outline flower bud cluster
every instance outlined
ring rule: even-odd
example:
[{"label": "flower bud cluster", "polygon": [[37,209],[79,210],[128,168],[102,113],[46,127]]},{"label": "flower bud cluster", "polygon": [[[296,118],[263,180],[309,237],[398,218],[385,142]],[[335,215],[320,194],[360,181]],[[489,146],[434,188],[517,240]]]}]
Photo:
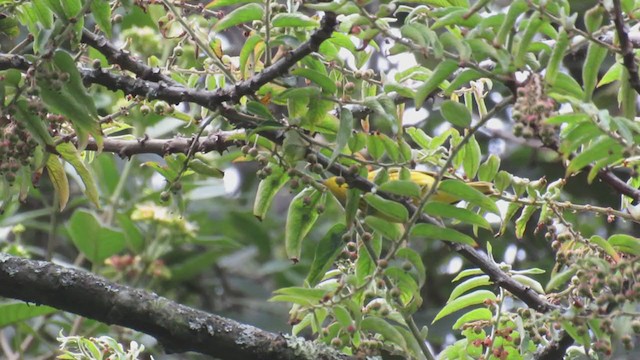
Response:
[{"label": "flower bud cluster", "polygon": [[539,138],[545,144],[554,144],[556,141],[556,127],[545,123],[545,120],[554,114],[556,105],[553,99],[549,98],[545,93],[545,89],[540,75],[536,74],[532,74],[528,81],[517,89],[517,99],[514,105],[512,116],[515,122],[514,127],[514,135],[523,137],[528,139],[535,137]]},{"label": "flower bud cluster", "polygon": [[10,118],[9,116],[0,117],[0,173],[9,183],[13,183],[16,178],[16,174],[22,166],[26,166],[30,164],[34,150],[37,145],[37,142],[26,129],[22,123]]}]

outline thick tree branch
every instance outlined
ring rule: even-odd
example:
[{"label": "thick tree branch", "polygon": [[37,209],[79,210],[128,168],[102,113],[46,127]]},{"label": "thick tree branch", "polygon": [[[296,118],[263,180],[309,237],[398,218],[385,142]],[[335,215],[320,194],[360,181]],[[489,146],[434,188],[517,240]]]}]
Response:
[{"label": "thick tree branch", "polygon": [[98,37],[88,32],[83,33],[83,41],[94,47],[112,61],[125,69],[134,72],[140,79],[153,80],[149,82],[142,82],[135,80],[129,80],[98,70],[90,72],[84,71],[85,81],[100,84],[112,90],[122,90],[130,94],[144,96],[151,99],[162,99],[171,103],[188,102],[193,102],[210,109],[215,109],[226,101],[237,103],[241,97],[252,94],[265,84],[287,73],[295,64],[306,56],[318,50],[320,45],[331,36],[337,23],[335,13],[327,12],[321,23],[321,27],[312,34],[309,40],[287,54],[278,61],[254,76],[233,86],[213,91],[199,91],[179,86],[156,69],[152,69],[136,61],[123,51],[118,50],[103,37]]},{"label": "thick tree branch", "polygon": [[628,71],[630,84],[635,91],[640,95],[640,77],[638,73],[638,66],[635,61],[635,56],[632,42],[629,37],[628,28],[623,17],[621,4],[620,0],[613,0],[612,19],[614,23],[620,44],[623,60],[623,64]]},{"label": "thick tree branch", "polygon": [[555,340],[551,342],[541,351],[536,354],[536,360],[554,360],[563,358],[567,350],[574,342],[573,338],[569,334],[564,331],[562,331],[558,340]]},{"label": "thick tree branch", "polygon": [[110,63],[117,64],[121,68],[132,72],[140,79],[156,82],[162,81],[168,84],[176,82],[168,76],[162,73],[161,68],[152,68],[134,58],[125,50],[118,49],[103,36],[94,34],[86,29],[83,29],[81,40],[84,43],[94,48],[104,55]]},{"label": "thick tree branch", "polygon": [[350,359],[327,347],[300,339],[287,337],[269,332],[228,319],[184,306],[152,293],[113,283],[85,271],[67,268],[47,262],[24,259],[0,253],[0,295],[33,303],[47,305],[106,323],[131,328],[153,336],[170,352],[195,351],[222,359],[236,360],[253,359]]},{"label": "thick tree branch", "polygon": [[[123,158],[128,158],[134,155],[141,154],[156,154],[160,156],[164,156],[177,153],[187,154],[193,142],[193,138],[181,137],[176,137],[169,139],[149,139],[145,138],[134,140],[130,140],[110,138],[104,138],[103,147],[103,151],[117,154]],[[196,151],[204,153],[215,151],[221,153],[230,147],[235,145],[233,137],[245,132],[241,130],[232,131],[220,132],[199,138]],[[95,151],[98,150],[98,145],[94,138],[90,138],[85,150]]]}]

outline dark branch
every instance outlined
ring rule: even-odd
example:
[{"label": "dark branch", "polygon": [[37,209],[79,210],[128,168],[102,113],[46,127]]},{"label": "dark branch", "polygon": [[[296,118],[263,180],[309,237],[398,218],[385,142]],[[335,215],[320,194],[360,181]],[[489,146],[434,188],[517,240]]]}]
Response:
[{"label": "dark branch", "polygon": [[117,64],[121,68],[132,72],[140,79],[156,82],[162,81],[168,84],[174,83],[174,80],[162,73],[160,68],[152,68],[134,58],[125,50],[118,49],[103,36],[94,34],[85,28],[82,33],[81,42],[91,46],[104,55],[110,63]]},{"label": "dark branch", "polygon": [[613,188],[619,193],[630,197],[636,201],[640,201],[640,190],[637,189],[631,186],[607,169],[603,169],[598,172],[598,177],[602,180],[608,184]]},{"label": "dark branch", "polygon": [[62,267],[51,263],[20,258],[0,253],[0,295],[36,304],[44,304],[109,324],[115,324],[134,329],[153,336],[170,352],[194,351],[223,359],[235,360],[254,359],[349,359],[349,357],[323,346],[300,339],[289,338],[184,306],[152,293],[109,282],[88,272]]},{"label": "dark branch", "polygon": [[[160,156],[164,156],[178,153],[187,154],[193,141],[193,138],[181,137],[176,137],[169,139],[147,139],[129,140],[109,138],[104,138],[103,145],[103,151],[117,154],[121,157],[126,158],[139,154],[156,154]],[[221,152],[236,144],[230,138],[231,136],[238,133],[238,131],[231,131],[227,132],[221,132],[200,138],[195,151],[205,153],[214,151]],[[85,150],[95,151],[98,150],[98,145],[94,139],[90,138]]]},{"label": "dark branch", "polygon": [[318,49],[322,42],[330,38],[337,23],[336,14],[327,11],[321,23],[321,27],[312,34],[309,40],[287,54],[274,64],[266,68],[260,73],[234,86],[214,91],[200,91],[186,88],[178,84],[158,71],[138,62],[123,51],[118,50],[103,37],[98,37],[88,32],[83,33],[83,41],[92,46],[105,55],[109,60],[134,73],[146,82],[116,76],[100,70],[86,71],[83,74],[85,81],[102,85],[114,91],[121,90],[128,94],[144,96],[151,99],[162,99],[171,103],[188,102],[193,102],[210,109],[215,109],[226,101],[238,102],[240,98],[254,93],[262,86],[287,73],[297,62]]},{"label": "dark branch", "polygon": [[560,338],[551,342],[541,351],[536,354],[536,360],[554,360],[563,358],[567,350],[574,342],[573,338],[565,332],[563,330],[560,334]]},{"label": "dark branch", "polygon": [[613,6],[612,17],[620,44],[623,59],[623,63],[629,74],[629,79],[631,87],[640,95],[640,77],[638,73],[638,66],[635,61],[635,56],[633,46],[628,34],[628,28],[623,17],[621,4],[620,0],[613,0]]}]

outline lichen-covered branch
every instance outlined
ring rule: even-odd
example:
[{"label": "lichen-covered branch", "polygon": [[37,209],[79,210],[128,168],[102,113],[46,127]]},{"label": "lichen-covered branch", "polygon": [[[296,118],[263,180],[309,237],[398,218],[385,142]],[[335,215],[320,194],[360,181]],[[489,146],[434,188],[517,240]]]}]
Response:
[{"label": "lichen-covered branch", "polygon": [[165,348],[167,352],[180,352],[193,351],[227,360],[262,359],[314,359],[337,360],[350,358],[327,347],[300,339],[279,335],[179,304],[150,292],[113,283],[87,272],[57,265],[48,262],[31,260],[0,253],[0,296],[17,299],[35,304],[42,304],[90,318],[109,324],[114,324],[137,330],[155,337]]}]

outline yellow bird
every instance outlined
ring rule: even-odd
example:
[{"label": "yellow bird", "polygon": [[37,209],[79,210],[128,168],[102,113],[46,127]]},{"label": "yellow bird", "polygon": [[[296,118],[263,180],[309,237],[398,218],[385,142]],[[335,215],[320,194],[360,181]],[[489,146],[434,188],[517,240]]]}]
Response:
[{"label": "yellow bird", "polygon": [[[427,193],[435,181],[436,174],[430,171],[416,170],[410,170],[410,178],[409,180],[419,185],[422,189],[422,194]],[[336,176],[325,179],[324,184],[329,190],[343,206],[346,204],[348,185],[344,184],[338,185]],[[497,192],[490,182],[479,181],[467,182],[468,185],[486,195]],[[453,195],[437,191],[430,197],[430,201],[437,201],[452,204],[462,200]],[[388,169],[388,175],[389,181],[399,180],[400,172],[398,168]],[[373,181],[380,170],[368,172],[368,180]],[[416,198],[413,200],[417,201],[420,200]],[[446,179],[451,177],[444,177]]]}]

